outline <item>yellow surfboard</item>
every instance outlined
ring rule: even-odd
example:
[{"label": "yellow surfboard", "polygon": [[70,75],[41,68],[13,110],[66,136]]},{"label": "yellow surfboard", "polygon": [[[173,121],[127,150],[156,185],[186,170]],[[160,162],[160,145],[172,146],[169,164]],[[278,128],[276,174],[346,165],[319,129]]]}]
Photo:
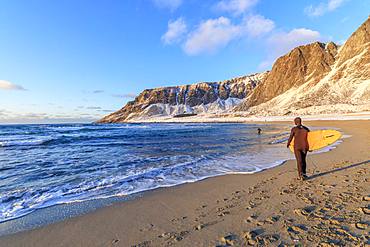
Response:
[{"label": "yellow surfboard", "polygon": [[[311,131],[308,133],[308,137],[309,149],[311,151],[317,150],[330,145],[337,141],[341,137],[341,133],[336,130],[332,130],[328,129],[330,130],[319,130]],[[294,152],[294,137],[289,147],[292,152]]]}]

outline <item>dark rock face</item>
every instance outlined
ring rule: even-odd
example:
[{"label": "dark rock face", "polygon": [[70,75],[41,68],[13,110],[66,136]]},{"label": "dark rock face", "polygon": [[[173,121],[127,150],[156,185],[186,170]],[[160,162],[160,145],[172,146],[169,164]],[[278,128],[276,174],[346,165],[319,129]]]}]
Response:
[{"label": "dark rock face", "polygon": [[[197,84],[168,87],[150,89],[146,89],[137,96],[134,101],[130,101],[121,109],[109,115],[98,121],[100,123],[124,122],[132,117],[136,116],[146,109],[146,108],[155,104],[165,104],[174,106],[179,105],[184,105],[191,107],[209,104],[218,100],[226,100],[229,98],[243,99],[250,94],[255,87],[264,79],[268,72],[240,77],[220,82],[202,82]],[[146,112],[147,115],[153,115],[157,112],[156,108],[151,107],[149,112]],[[176,114],[174,112],[170,114]]]}]

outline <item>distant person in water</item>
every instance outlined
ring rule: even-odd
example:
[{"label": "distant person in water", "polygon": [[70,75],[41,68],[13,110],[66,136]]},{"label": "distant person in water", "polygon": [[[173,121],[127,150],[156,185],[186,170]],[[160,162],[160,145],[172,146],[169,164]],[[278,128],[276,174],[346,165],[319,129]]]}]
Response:
[{"label": "distant person in water", "polygon": [[310,130],[306,127],[302,125],[302,120],[298,117],[294,119],[294,122],[296,126],[291,129],[291,133],[287,144],[287,148],[289,148],[291,142],[294,136],[294,152],[296,159],[297,163],[298,173],[299,179],[303,179],[303,180],[307,179],[306,170],[306,156],[309,149],[309,146],[307,138],[308,133]]},{"label": "distant person in water", "polygon": [[262,130],[263,129],[259,128],[257,130],[258,135],[260,135]]}]

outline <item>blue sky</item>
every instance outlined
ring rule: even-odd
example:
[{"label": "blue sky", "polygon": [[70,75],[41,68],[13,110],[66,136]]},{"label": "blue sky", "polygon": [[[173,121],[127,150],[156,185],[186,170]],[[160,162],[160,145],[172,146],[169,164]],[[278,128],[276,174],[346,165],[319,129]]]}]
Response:
[{"label": "blue sky", "polygon": [[217,81],[269,69],[276,58],[298,45],[317,41],[343,43],[369,15],[370,0],[302,0],[298,1],[252,0],[118,0],[63,0],[59,1],[39,0],[0,0],[0,123],[81,122],[89,122],[120,108],[144,89],[163,86],[194,83],[200,81]]}]

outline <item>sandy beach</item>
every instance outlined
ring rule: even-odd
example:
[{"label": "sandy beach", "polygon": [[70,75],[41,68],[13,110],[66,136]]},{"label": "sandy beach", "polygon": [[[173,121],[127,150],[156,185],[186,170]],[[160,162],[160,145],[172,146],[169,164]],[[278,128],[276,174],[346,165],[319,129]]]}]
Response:
[{"label": "sandy beach", "polygon": [[0,246],[248,246],[368,246],[370,242],[370,169],[370,120],[353,120],[349,121],[307,121],[303,123],[309,127],[317,126],[335,127],[352,137],[346,138],[332,151],[308,156],[308,174],[310,178],[306,181],[298,181],[295,161],[287,161],[283,165],[254,174],[246,175],[227,175],[206,179],[198,182],[167,188],[158,189],[147,193],[143,196],[130,201],[115,204],[84,215],[29,231],[6,236],[0,238]]}]

